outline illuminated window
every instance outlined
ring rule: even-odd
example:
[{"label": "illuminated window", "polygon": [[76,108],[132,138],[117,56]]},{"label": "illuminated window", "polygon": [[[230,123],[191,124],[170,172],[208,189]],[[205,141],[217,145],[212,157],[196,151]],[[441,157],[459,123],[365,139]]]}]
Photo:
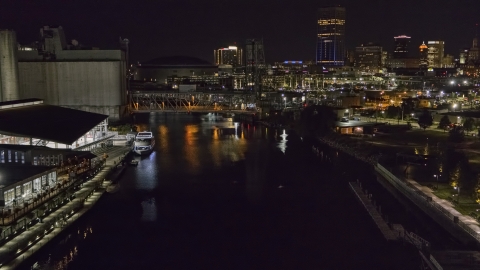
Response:
[{"label": "illuminated window", "polygon": [[11,157],[12,159],[11,154],[11,150],[8,150],[8,162],[11,162]]}]

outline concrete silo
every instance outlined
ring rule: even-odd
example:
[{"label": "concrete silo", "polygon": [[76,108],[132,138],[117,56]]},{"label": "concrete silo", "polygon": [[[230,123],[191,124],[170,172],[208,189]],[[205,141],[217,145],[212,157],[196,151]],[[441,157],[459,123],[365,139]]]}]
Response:
[{"label": "concrete silo", "polygon": [[19,75],[18,70],[17,51],[17,47],[16,32],[9,30],[0,30],[0,101],[19,100]]}]

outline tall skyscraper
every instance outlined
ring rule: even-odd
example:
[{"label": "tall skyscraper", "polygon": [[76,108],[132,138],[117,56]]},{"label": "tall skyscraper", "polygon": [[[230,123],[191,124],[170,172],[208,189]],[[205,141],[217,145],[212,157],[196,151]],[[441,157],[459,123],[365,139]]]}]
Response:
[{"label": "tall skyscraper", "polygon": [[345,24],[346,12],[345,8],[336,6],[337,7],[326,7],[318,9],[317,34],[317,41],[316,62],[318,65],[331,66],[343,66],[345,63]]},{"label": "tall skyscraper", "polygon": [[420,55],[420,68],[427,68],[428,66],[428,47],[424,42],[420,45],[419,49]]},{"label": "tall skyscraper", "polygon": [[237,47],[238,46],[230,46],[227,48],[221,48],[217,50],[214,50],[214,61],[215,65],[224,65],[241,66],[243,62],[243,53],[242,49]]},{"label": "tall skyscraper", "polygon": [[394,37],[395,43],[395,47],[393,55],[394,60],[395,59],[404,59],[409,58],[409,45],[411,37],[404,35],[399,35],[401,36]]},{"label": "tall skyscraper", "polygon": [[428,67],[433,68],[441,68],[443,64],[444,50],[444,41],[428,41]]}]

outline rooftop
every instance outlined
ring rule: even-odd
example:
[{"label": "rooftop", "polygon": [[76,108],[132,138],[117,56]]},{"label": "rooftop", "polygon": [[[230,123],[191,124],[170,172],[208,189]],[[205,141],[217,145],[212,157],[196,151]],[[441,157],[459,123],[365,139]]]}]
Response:
[{"label": "rooftop", "polygon": [[168,57],[161,57],[150,60],[140,64],[142,65],[149,66],[213,66],[213,64],[209,62],[195,57],[185,56],[172,56]]},{"label": "rooftop", "polygon": [[18,165],[10,165],[0,164],[0,186],[4,186],[7,187],[15,183],[37,175],[42,174],[51,170],[55,168],[44,166],[40,166]]},{"label": "rooftop", "polygon": [[[10,104],[5,104],[5,102],[0,103],[0,134],[21,137],[32,138],[71,145],[78,139],[108,117],[107,115],[98,114],[56,106],[41,104],[36,104],[25,106],[21,106],[26,100],[15,101],[7,102]],[[6,108],[2,105],[9,105],[10,107]]]},{"label": "rooftop", "polygon": [[47,151],[51,153],[54,152],[65,154],[66,158],[72,158],[76,156],[80,158],[92,159],[97,157],[98,156],[94,154],[89,151],[75,151],[71,149],[57,148],[52,148],[44,146],[27,145],[9,144],[0,144],[0,149],[15,150],[15,151],[26,152],[32,150],[34,150]]}]

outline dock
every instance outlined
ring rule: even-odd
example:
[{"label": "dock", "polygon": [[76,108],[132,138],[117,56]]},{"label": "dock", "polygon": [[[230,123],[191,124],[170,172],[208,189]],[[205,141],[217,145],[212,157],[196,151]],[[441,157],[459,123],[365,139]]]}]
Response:
[{"label": "dock", "polygon": [[83,215],[89,211],[105,192],[107,187],[112,183],[106,177],[114,175],[119,163],[127,156],[130,151],[130,147],[120,146],[116,146],[106,152],[109,156],[106,161],[105,165],[93,178],[82,184],[81,188],[76,193],[76,198],[70,201],[43,219],[41,223],[37,223],[24,232],[12,239],[4,245],[0,247],[0,269],[14,269],[19,266],[22,262],[30,257],[40,250],[40,249]]},{"label": "dock", "polygon": [[350,182],[349,185],[352,190],[363,205],[377,226],[380,230],[382,234],[387,241],[396,240],[398,239],[397,234],[394,232],[383,218],[366,194],[363,191],[359,184],[355,182]]}]

